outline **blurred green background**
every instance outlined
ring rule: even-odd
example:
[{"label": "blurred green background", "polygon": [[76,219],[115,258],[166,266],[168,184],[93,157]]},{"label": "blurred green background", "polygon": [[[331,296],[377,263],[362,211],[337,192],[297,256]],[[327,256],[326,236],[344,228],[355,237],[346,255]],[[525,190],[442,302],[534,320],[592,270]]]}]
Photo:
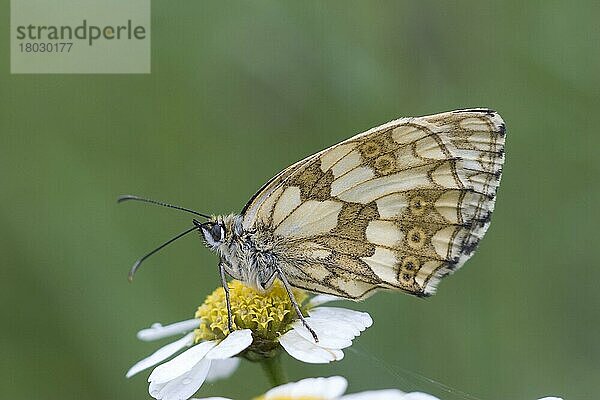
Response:
[{"label": "blurred green background", "polygon": [[[137,342],[135,332],[155,321],[168,322],[189,318],[199,303],[219,284],[215,258],[195,236],[183,239],[150,260],[132,285],[125,276],[134,259],[191,224],[188,214],[133,203],[116,206],[118,194],[134,193],[169,201],[210,213],[237,211],[269,177],[294,161],[359,132],[398,117],[423,115],[464,107],[486,106],[497,109],[508,123],[507,159],[492,226],[475,257],[458,273],[442,283],[438,294],[426,301],[384,292],[352,307],[370,312],[375,322],[340,363],[316,367],[285,359],[291,378],[341,374],[350,380],[350,391],[388,387],[423,390],[450,399],[464,398],[457,390],[484,399],[535,399],[553,393],[569,399],[590,399],[598,395],[600,371],[600,269],[594,253],[598,236],[600,116],[600,2],[450,2],[416,1],[240,2],[154,1],[152,9],[152,73],[148,75],[9,75],[9,1],[0,1],[0,27],[5,39],[0,42],[0,249],[2,264],[0,279],[2,399],[138,399],[147,397],[146,372],[128,381],[123,376],[131,364],[153,351],[158,344]],[[200,395],[224,395],[244,399],[268,388],[260,367],[247,363],[231,379],[202,387]],[[449,393],[428,378],[457,389]]]}]

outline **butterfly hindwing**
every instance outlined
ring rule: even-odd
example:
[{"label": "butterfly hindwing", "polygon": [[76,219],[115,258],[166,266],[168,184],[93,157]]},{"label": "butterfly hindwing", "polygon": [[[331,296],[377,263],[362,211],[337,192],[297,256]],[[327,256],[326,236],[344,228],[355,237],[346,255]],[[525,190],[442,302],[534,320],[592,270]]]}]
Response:
[{"label": "butterfly hindwing", "polygon": [[347,298],[361,299],[379,288],[397,289],[415,295],[432,295],[440,278],[459,268],[472,254],[489,225],[504,160],[504,123],[498,114],[488,109],[461,110],[424,117],[399,119],[365,132],[313,155],[287,168],[270,181],[252,198],[243,211],[245,228],[270,231],[282,250],[279,259],[281,267],[292,285],[321,293],[330,293]]}]

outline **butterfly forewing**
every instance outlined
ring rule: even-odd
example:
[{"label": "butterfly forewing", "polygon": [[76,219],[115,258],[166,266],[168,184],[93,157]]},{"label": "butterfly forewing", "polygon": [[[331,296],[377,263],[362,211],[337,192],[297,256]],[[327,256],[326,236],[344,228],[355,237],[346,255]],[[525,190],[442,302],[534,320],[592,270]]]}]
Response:
[{"label": "butterfly forewing", "polygon": [[397,289],[415,295],[432,295],[440,278],[459,268],[471,255],[488,228],[503,165],[505,128],[502,120],[496,112],[486,109],[456,111],[423,117],[399,119],[365,132],[313,155],[289,167],[273,178],[252,198],[243,211],[245,229],[270,231],[275,239],[285,249],[278,262],[292,285],[316,292],[327,293],[359,300],[379,288]]}]

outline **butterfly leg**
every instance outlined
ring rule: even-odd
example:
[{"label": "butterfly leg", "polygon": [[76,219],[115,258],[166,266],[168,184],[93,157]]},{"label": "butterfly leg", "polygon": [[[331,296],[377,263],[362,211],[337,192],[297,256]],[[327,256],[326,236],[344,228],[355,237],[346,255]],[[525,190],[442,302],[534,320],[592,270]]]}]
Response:
[{"label": "butterfly leg", "polygon": [[314,330],[310,327],[305,319],[295,298],[292,291],[291,286],[288,281],[280,267],[276,265],[277,274],[279,279],[281,280],[293,306],[299,318],[304,326],[311,334],[315,342],[319,342],[318,337]]},{"label": "butterfly leg", "polygon": [[227,310],[228,316],[228,327],[229,333],[233,332],[232,322],[233,318],[231,309],[230,296],[229,287],[226,279],[226,275],[224,266],[221,262],[219,265],[219,270],[221,279],[221,283],[225,293]]}]

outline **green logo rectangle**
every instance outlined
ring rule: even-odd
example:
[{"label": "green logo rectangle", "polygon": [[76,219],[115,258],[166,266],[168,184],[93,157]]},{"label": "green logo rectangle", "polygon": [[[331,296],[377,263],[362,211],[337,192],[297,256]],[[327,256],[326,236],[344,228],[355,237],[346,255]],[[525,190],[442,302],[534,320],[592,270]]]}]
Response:
[{"label": "green logo rectangle", "polygon": [[149,0],[11,0],[11,73],[150,73],[150,16],[151,8]]}]

